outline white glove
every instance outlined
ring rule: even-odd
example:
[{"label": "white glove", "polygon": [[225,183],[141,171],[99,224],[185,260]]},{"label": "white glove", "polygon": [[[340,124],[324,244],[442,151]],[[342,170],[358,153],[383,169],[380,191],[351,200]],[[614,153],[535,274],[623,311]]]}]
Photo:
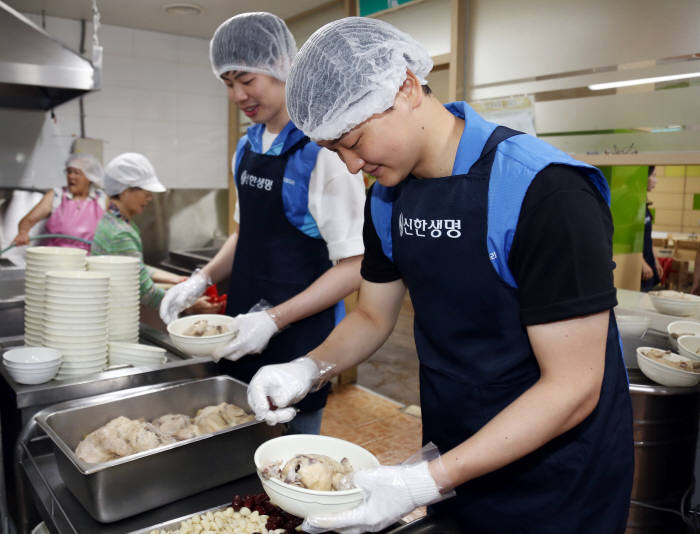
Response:
[{"label": "white glove", "polygon": [[234,326],[238,332],[235,338],[229,343],[224,346],[217,349],[212,356],[217,360],[224,358],[235,361],[248,354],[257,354],[263,351],[268,344],[271,337],[279,331],[279,329],[271,316],[265,311],[259,311],[236,316]]},{"label": "white glove", "polygon": [[176,285],[169,289],[164,296],[161,302],[159,310],[159,314],[166,326],[176,319],[180,312],[189,307],[200,297],[211,283],[211,279],[200,272],[196,272],[187,279],[187,280]]},{"label": "white glove", "polygon": [[[265,421],[269,426],[290,421],[296,414],[296,409],[289,406],[305,397],[318,380],[320,375],[319,369],[314,361],[306,356],[287,363],[264,366],[257,371],[250,382],[247,392],[248,403],[255,413],[257,421]],[[268,402],[268,397],[277,408],[272,410]]]},{"label": "white glove", "polygon": [[389,526],[418,507],[437,501],[442,497],[438,487],[429,470],[427,460],[416,464],[391,466],[382,466],[372,469],[357,471],[352,476],[354,484],[365,491],[364,502],[356,508],[336,514],[323,516],[308,515],[301,526],[302,531],[312,534],[332,530],[346,534],[358,534],[364,532],[377,532]]}]

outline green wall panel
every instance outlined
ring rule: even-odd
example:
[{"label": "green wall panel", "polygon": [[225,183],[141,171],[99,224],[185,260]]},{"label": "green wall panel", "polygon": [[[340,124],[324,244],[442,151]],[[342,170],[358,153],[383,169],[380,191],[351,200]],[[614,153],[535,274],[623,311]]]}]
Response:
[{"label": "green wall panel", "polygon": [[613,245],[613,254],[641,253],[643,248],[644,224],[648,166],[605,166],[600,168],[608,182],[611,190],[611,210],[614,224]]}]

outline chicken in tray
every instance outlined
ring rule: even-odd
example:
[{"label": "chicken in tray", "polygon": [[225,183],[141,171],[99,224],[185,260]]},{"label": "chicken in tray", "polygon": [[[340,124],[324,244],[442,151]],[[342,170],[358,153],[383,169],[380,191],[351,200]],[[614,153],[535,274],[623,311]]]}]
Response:
[{"label": "chicken in tray", "polygon": [[319,454],[301,454],[293,457],[282,466],[282,461],[273,462],[263,466],[261,473],[264,478],[275,478],[289,484],[308,489],[324,491],[337,491],[349,489],[354,487],[347,476],[354,471],[349,459],[344,458],[339,462],[328,456]]},{"label": "chicken in tray", "polygon": [[207,406],[199,410],[194,418],[183,414],[165,414],[150,422],[140,419],[132,419],[122,416],[113,419],[106,424],[89,433],[78,445],[75,451],[76,456],[85,462],[93,464],[106,462],[180,441],[234,427],[243,423],[254,420],[254,416],[247,413],[237,405],[224,402],[218,405]]}]

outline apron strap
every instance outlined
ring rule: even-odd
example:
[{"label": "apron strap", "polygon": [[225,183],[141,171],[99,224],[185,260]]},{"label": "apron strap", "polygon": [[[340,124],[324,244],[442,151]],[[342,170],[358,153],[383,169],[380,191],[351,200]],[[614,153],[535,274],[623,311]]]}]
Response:
[{"label": "apron strap", "polygon": [[497,126],[487,140],[478,159],[472,166],[468,173],[485,174],[490,174],[490,170],[492,166],[495,155],[496,149],[499,143],[509,138],[524,133],[504,126]]}]

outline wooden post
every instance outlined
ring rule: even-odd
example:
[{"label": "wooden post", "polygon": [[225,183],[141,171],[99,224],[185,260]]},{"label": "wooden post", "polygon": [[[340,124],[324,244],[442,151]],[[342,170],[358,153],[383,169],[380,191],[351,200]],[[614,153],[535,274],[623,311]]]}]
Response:
[{"label": "wooden post", "polygon": [[451,43],[450,56],[449,79],[449,101],[465,100],[464,76],[465,72],[465,50],[467,18],[467,0],[452,0],[451,19]]}]

